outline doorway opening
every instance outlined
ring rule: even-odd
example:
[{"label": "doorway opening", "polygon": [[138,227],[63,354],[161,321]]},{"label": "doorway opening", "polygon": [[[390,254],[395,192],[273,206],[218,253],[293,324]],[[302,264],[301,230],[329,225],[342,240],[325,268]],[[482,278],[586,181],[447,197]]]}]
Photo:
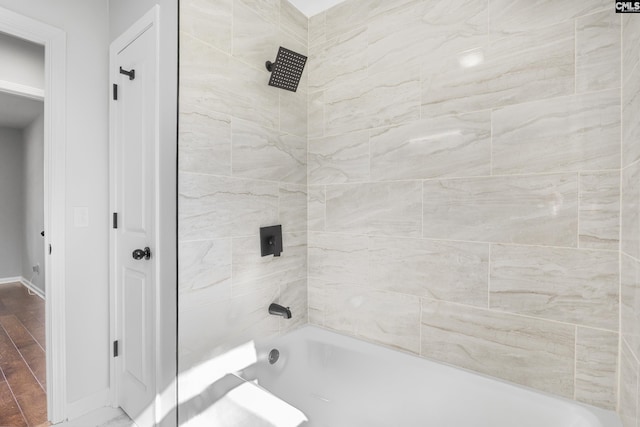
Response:
[{"label": "doorway opening", "polygon": [[[15,181],[19,175],[21,192],[14,203],[23,207],[19,214],[22,227],[14,226],[26,238],[13,249],[21,255],[12,262],[16,276],[4,276],[7,293],[4,297],[0,296],[0,324],[4,332],[3,371],[0,381],[0,396],[18,408],[16,422],[0,420],[0,425],[36,425],[48,422],[61,422],[65,417],[66,388],[65,381],[64,273],[65,233],[65,140],[66,118],[65,104],[66,82],[65,75],[66,49],[65,32],[56,28],[0,7],[0,49],[4,46],[3,59],[12,51],[14,56],[27,51],[40,53],[30,58],[41,66],[34,71],[27,71],[26,65],[31,61],[4,60],[0,76],[0,96],[8,103],[0,109],[2,118],[16,120],[31,111],[32,115],[17,133],[21,142],[19,148],[13,147],[20,157],[12,165],[14,169],[6,181]],[[17,376],[17,364],[27,369]],[[15,414],[1,407],[0,414]],[[18,63],[24,67],[16,69],[10,67]],[[0,205],[7,207],[8,203],[1,201]],[[41,357],[44,352],[44,364]]]},{"label": "doorway opening", "polygon": [[45,260],[44,193],[44,91],[45,59],[44,46],[0,32],[0,54],[4,64],[0,72],[0,231],[0,351],[0,413],[0,425],[39,425],[47,421],[46,372]]}]

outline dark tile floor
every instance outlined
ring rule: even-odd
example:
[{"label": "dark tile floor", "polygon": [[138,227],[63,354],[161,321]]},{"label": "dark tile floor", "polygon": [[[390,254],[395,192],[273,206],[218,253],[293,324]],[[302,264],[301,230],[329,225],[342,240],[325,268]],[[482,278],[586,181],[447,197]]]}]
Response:
[{"label": "dark tile floor", "polygon": [[0,427],[27,427],[47,425],[45,354],[45,309],[44,300],[35,295],[30,295],[27,289],[18,283],[0,285]]}]

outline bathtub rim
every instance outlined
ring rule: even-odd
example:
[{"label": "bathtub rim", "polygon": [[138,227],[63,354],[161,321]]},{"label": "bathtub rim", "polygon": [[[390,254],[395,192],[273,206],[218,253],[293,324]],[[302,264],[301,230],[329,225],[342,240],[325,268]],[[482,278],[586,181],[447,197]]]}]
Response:
[{"label": "bathtub rim", "polygon": [[267,359],[269,351],[274,348],[278,348],[277,343],[301,335],[307,339],[331,337],[337,339],[337,343],[346,342],[348,347],[357,346],[361,349],[371,348],[375,350],[384,352],[389,351],[403,356],[407,356],[418,362],[429,363],[460,372],[485,380],[494,382],[561,402],[568,406],[588,411],[605,427],[623,427],[621,420],[615,409],[609,410],[569,398],[493,376],[461,367],[442,361],[414,353],[408,350],[396,347],[379,342],[369,341],[361,337],[350,335],[346,332],[338,331],[320,325],[304,324],[295,327],[285,333],[261,339],[255,340],[255,346],[259,362],[268,363]]}]

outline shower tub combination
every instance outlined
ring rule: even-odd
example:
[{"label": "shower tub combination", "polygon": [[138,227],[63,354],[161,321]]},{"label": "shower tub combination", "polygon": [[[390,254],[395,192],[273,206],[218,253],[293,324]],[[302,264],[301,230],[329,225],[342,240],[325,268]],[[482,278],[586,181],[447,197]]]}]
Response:
[{"label": "shower tub combination", "polygon": [[[255,343],[259,362],[240,374],[248,385],[275,399],[294,407],[291,418],[297,413],[305,415],[303,421],[283,424],[310,427],[544,427],[622,427],[615,413],[535,391],[519,386],[348,337],[313,326],[304,326],[288,334],[269,341]],[[284,413],[270,404],[266,404],[274,411]]]}]

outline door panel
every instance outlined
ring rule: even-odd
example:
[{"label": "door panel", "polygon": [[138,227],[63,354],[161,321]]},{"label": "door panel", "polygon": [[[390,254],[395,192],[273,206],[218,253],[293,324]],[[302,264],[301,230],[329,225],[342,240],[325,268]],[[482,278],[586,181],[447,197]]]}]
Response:
[{"label": "door panel", "polygon": [[[157,116],[157,30],[152,24],[112,57],[112,74],[118,87],[118,99],[112,101],[112,126],[114,150],[114,199],[119,218],[118,227],[115,231],[115,268],[117,280],[115,284],[116,328],[119,344],[119,355],[115,361],[117,397],[117,403],[140,426],[153,424],[155,384],[155,334],[156,262],[153,253],[156,247],[155,231],[157,214],[155,207],[156,184]],[[133,259],[133,250],[151,248],[151,258]],[[121,73],[120,68],[127,72],[135,70],[135,77],[131,80],[129,75]]]},{"label": "door panel", "polygon": [[148,340],[144,326],[145,322],[144,320],[147,309],[145,305],[145,300],[147,280],[145,275],[131,269],[125,268],[123,284],[123,300],[124,304],[123,317],[123,336],[122,334],[123,343],[126,343],[126,351],[123,351],[122,372],[128,377],[127,380],[138,384],[134,384],[142,390],[146,390],[147,381],[145,369],[146,351],[144,343]]}]

